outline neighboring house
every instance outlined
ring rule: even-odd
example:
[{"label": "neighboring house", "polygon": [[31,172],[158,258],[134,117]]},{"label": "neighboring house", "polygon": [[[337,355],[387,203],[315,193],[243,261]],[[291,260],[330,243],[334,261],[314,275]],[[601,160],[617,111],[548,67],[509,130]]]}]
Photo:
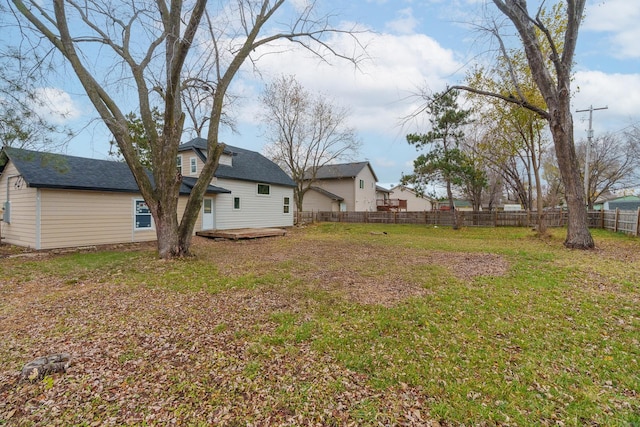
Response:
[{"label": "neighboring house", "polygon": [[392,211],[396,212],[401,211],[406,211],[407,207],[406,200],[403,200],[395,198],[391,198],[391,191],[385,188],[380,186],[376,186],[376,202],[378,211]]},{"label": "neighboring house", "polygon": [[[355,163],[325,165],[317,169],[315,178],[309,191],[305,193],[303,201],[303,211],[376,211],[376,186],[377,178],[369,162],[359,162]],[[305,177],[311,180],[311,173],[307,172]]]},{"label": "neighboring house", "polygon": [[384,202],[389,200],[391,191],[385,188],[378,185],[376,185],[376,199],[379,204],[379,200]]},{"label": "neighboring house", "polygon": [[402,185],[398,185],[390,189],[390,199],[406,200],[406,210],[413,212],[434,210],[438,202],[424,195],[420,195],[414,190],[409,187]]},{"label": "neighboring house", "polygon": [[640,206],[640,197],[636,196],[625,196],[623,197],[619,197],[614,199],[608,200],[603,203],[604,210],[617,210],[615,209],[624,210],[637,210]]},{"label": "neighboring house", "polygon": [[[156,240],[156,235],[153,220],[126,163],[38,152],[14,148],[4,148],[0,154],[0,199],[3,209],[0,233],[2,242],[39,249],[45,249]],[[292,205],[294,183],[278,166],[256,152],[228,146],[221,158],[221,163],[211,184],[207,189],[201,210],[194,230],[287,226],[293,225]],[[202,139],[181,145],[177,165],[183,176],[178,205],[178,215],[182,212],[205,158],[206,145]]]},{"label": "neighboring house", "polygon": [[334,212],[347,210],[345,201],[343,197],[332,193],[320,187],[315,186],[311,186],[309,191],[305,192],[303,203],[303,211],[309,210],[311,211],[316,210],[329,211]]},{"label": "neighboring house", "polygon": [[468,200],[454,200],[454,205],[457,211],[465,211],[472,212],[473,210],[473,204]]},{"label": "neighboring house", "polygon": [[[460,200],[454,199],[454,208],[458,211],[473,211],[473,206],[471,202],[467,200]],[[450,210],[449,200],[441,200],[437,202],[437,209],[439,210],[446,211]]]}]

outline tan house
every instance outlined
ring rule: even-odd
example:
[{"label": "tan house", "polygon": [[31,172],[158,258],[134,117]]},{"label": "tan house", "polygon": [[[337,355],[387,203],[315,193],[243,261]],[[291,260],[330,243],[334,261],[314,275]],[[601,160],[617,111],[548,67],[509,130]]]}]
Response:
[{"label": "tan house", "polygon": [[409,187],[402,185],[398,185],[391,188],[389,198],[392,199],[406,200],[406,210],[411,212],[428,211],[435,210],[438,202],[429,197],[417,193],[417,192]]},{"label": "tan house", "polygon": [[[149,210],[141,196],[128,166],[122,162],[100,160],[5,147],[0,153],[0,200],[3,210],[0,225],[1,242],[38,249],[45,249],[156,240],[155,226]],[[251,227],[280,227],[293,225],[293,181],[275,164],[256,152],[228,146],[225,150],[214,178],[207,190],[194,231]],[[184,208],[188,197],[206,157],[206,140],[196,139],[180,146],[177,166],[183,173],[178,206],[179,214]]]},{"label": "tan house", "polygon": [[[326,165],[318,168],[309,191],[305,193],[303,201],[303,211],[376,211],[376,186],[377,178],[369,162],[357,162],[353,163]],[[311,173],[307,171],[306,177],[311,180]]]}]

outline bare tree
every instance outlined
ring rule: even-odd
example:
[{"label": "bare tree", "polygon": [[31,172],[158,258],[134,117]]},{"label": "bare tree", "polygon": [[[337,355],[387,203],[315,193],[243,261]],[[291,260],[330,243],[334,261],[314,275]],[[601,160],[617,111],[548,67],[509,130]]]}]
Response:
[{"label": "bare tree", "polygon": [[[542,117],[548,122],[552,136],[559,168],[565,192],[569,216],[565,246],[570,248],[589,249],[594,247],[594,242],[588,228],[584,190],[582,186],[574,142],[573,127],[573,120],[571,112],[571,86],[572,68],[579,28],[584,12],[585,0],[566,0],[563,17],[566,21],[562,27],[561,36],[546,24],[542,16],[543,10],[541,5],[535,16],[529,14],[526,0],[492,0],[498,9],[512,22],[520,37],[527,62],[531,71],[531,75],[543,97],[546,109],[536,105],[522,89],[518,81],[514,79],[515,93],[505,94],[479,90],[466,86],[456,86],[452,89],[464,89],[478,94],[492,97],[527,108]],[[503,55],[508,57],[503,41],[495,29]],[[506,67],[511,66],[507,60]]]},{"label": "bare tree", "polygon": [[[233,0],[214,2],[199,0],[187,3],[177,0],[168,3],[161,1],[123,0],[119,2],[104,0],[54,0],[50,6],[37,0],[12,0],[16,16],[24,18],[21,23],[26,39],[36,46],[43,40],[58,51],[71,66],[99,115],[112,134],[125,160],[132,172],[156,224],[159,256],[165,258],[188,255],[195,224],[206,189],[211,181],[224,148],[217,138],[225,109],[225,96],[243,64],[261,47],[277,40],[291,41],[303,46],[321,57],[330,54],[356,62],[356,58],[338,53],[325,41],[328,34],[341,32],[352,36],[356,47],[360,47],[353,32],[332,29],[329,22],[330,15],[317,16],[313,1],[296,10],[297,16],[284,25],[285,0]],[[207,66],[212,70],[211,102],[207,109],[207,159],[187,201],[182,217],[178,220],[177,206],[181,177],[176,171],[175,161],[184,129],[184,116],[181,92],[185,81],[195,77],[185,75],[186,65],[208,60]],[[134,101],[149,143],[152,176],[148,176],[131,139],[126,116],[123,112],[124,104]],[[163,116],[162,132],[157,131],[152,112],[154,106],[159,106]],[[123,87],[133,89],[123,97],[117,98]]]},{"label": "bare tree", "polygon": [[498,204],[502,202],[504,191],[504,185],[503,180],[499,173],[493,169],[489,168],[487,170],[487,188],[483,195],[483,204],[486,205],[489,211],[492,211],[496,209]]},{"label": "bare tree", "polygon": [[636,124],[629,127],[625,133],[625,137],[631,154],[640,165],[640,124]]},{"label": "bare tree", "polygon": [[565,193],[554,150],[547,150],[542,157],[542,166],[543,172],[542,177],[545,183],[543,190],[544,205],[553,208],[564,206],[565,200]]},{"label": "bare tree", "polygon": [[304,89],[294,76],[282,76],[267,85],[261,99],[264,109],[263,121],[267,130],[267,137],[270,142],[265,148],[266,155],[280,165],[292,178],[297,185],[293,193],[298,212],[302,210],[304,196],[315,182],[317,171],[320,167],[338,161],[351,159],[358,151],[361,144],[354,128],[348,126],[348,111],[331,103],[328,99],[320,95],[313,95]]},{"label": "bare tree", "polygon": [[[536,210],[538,234],[544,235],[546,231],[544,216],[541,175],[541,157],[547,144],[546,121],[535,113],[514,103],[508,103],[498,99],[469,93],[470,100],[476,104],[476,109],[482,111],[483,120],[487,123],[488,132],[483,151],[487,160],[503,176],[505,184],[510,187],[526,210]],[[503,94],[510,94],[516,91],[513,81],[514,76],[519,83],[521,90],[526,93],[529,101],[540,105],[544,103],[521,52],[510,50],[509,57],[501,56],[494,70],[487,71],[479,66],[468,78],[469,84],[472,88]],[[533,188],[537,189],[534,206]],[[505,67],[505,63],[511,64]]]},{"label": "bare tree", "polygon": [[[640,159],[633,155],[633,141],[611,133],[607,133],[594,139],[591,146],[587,198],[589,209],[593,209],[594,202],[602,195],[613,191],[636,187],[640,182],[640,178],[638,168],[640,164]],[[577,146],[577,154],[581,172],[585,170],[584,165],[586,154],[586,143],[583,139]]]}]

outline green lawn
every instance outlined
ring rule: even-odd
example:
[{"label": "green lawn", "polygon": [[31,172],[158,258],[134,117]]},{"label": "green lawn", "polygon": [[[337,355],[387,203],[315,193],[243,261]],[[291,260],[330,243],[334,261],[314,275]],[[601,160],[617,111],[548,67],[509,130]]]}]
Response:
[{"label": "green lawn", "polygon": [[[194,241],[194,259],[159,261],[152,250],[94,252],[26,258],[0,258],[0,362],[0,424],[17,425],[153,425],[173,422],[190,425],[459,425],[640,425],[640,239],[595,230],[596,251],[566,250],[562,245],[565,230],[551,230],[551,236],[541,241],[528,229],[487,228],[455,230],[408,225],[322,224],[293,230],[286,237],[237,242]],[[75,361],[69,370],[32,384],[16,381],[21,366],[37,356],[68,351]]]}]

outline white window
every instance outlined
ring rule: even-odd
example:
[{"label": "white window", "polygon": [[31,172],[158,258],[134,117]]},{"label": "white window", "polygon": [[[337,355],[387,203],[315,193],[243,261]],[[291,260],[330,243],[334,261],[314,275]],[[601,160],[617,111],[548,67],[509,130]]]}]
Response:
[{"label": "white window", "polygon": [[266,184],[258,184],[257,187],[257,194],[262,195],[270,195],[270,185]]},{"label": "white window", "polygon": [[233,200],[233,209],[236,210],[240,210],[240,198],[238,197],[234,197]]},{"label": "white window", "polygon": [[180,175],[182,174],[182,156],[180,155],[179,154],[176,158],[176,164],[177,170]]},{"label": "white window", "polygon": [[193,175],[197,173],[197,160],[195,157],[191,157],[190,160],[190,174]]},{"label": "white window", "polygon": [[153,223],[151,213],[146,203],[143,199],[134,199],[134,230],[148,230],[153,228]]},{"label": "white window", "polygon": [[284,197],[283,202],[283,213],[285,214],[289,214],[290,212],[290,198],[288,197]]}]

